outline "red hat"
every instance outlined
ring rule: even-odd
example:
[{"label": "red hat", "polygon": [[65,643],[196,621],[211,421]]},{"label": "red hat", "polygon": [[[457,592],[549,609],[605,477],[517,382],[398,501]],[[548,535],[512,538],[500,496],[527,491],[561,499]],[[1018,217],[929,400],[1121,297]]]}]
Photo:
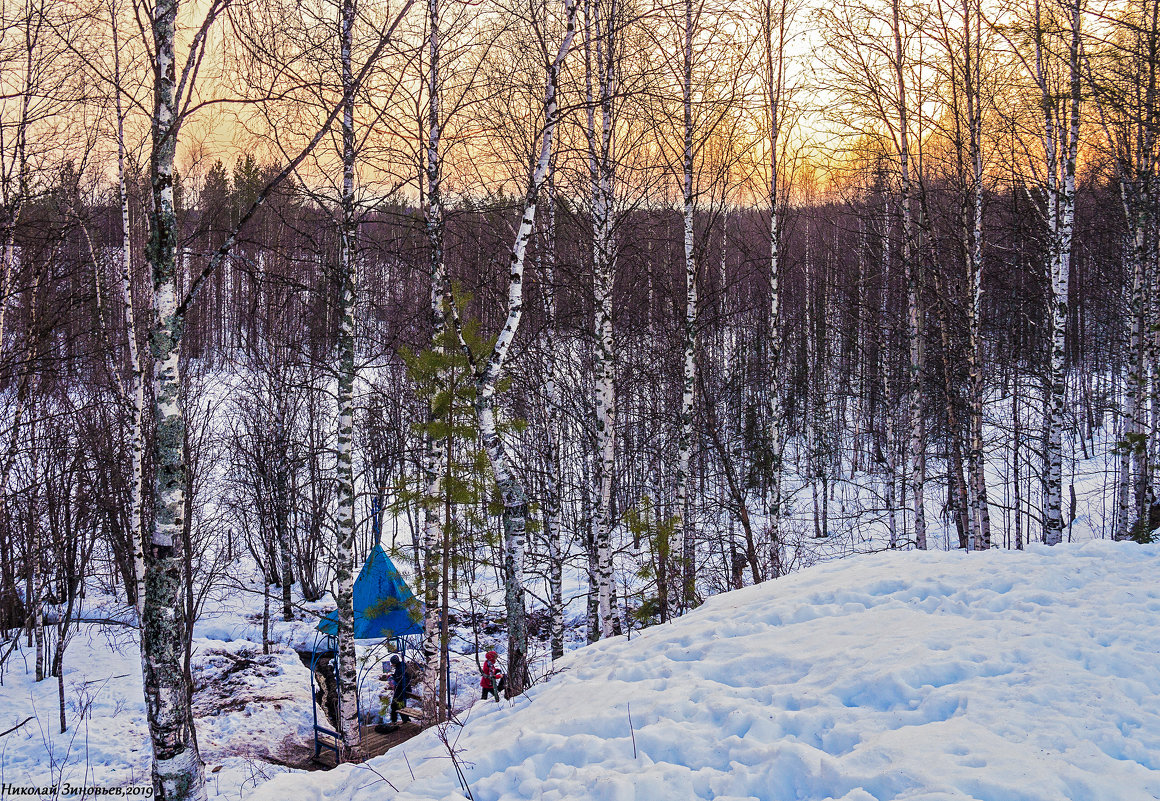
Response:
[{"label": "red hat", "polygon": [[497,659],[498,655],[496,651],[491,650],[486,653],[486,659],[493,661]]}]

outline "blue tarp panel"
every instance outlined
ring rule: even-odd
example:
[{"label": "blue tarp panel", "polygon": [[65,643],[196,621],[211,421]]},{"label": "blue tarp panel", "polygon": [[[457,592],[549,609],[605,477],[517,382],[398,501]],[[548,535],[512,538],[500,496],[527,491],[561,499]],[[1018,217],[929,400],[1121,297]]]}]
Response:
[{"label": "blue tarp panel", "polygon": [[[366,639],[404,636],[423,633],[422,607],[380,545],[376,543],[356,579],[353,590],[354,634],[356,639]],[[337,609],[326,614],[318,626],[318,630],[331,635],[337,634]]]}]

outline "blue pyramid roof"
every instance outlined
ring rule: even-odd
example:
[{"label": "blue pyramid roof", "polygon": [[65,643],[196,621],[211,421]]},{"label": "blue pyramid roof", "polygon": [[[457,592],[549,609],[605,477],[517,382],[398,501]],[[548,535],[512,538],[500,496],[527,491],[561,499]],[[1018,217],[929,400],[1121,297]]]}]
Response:
[{"label": "blue pyramid roof", "polygon": [[[354,622],[354,635],[356,639],[396,637],[422,633],[422,603],[418,601],[380,545],[376,543],[367,558],[355,582],[353,590]],[[337,634],[338,612],[332,609],[319,623],[318,630],[331,635]]]}]

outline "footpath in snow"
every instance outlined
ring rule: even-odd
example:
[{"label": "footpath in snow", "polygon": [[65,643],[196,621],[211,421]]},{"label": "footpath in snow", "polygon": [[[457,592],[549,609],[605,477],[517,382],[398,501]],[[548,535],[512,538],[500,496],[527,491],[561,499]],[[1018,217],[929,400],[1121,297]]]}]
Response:
[{"label": "footpath in snow", "polygon": [[1092,541],[1082,545],[983,553],[888,553],[823,564],[781,580],[718,596],[690,615],[632,638],[604,641],[562,659],[558,674],[513,702],[475,704],[462,725],[444,730],[456,758],[433,729],[363,766],[345,766],[327,773],[279,775],[256,790],[253,800],[438,799],[489,799],[728,800],[742,799],[867,801],[893,799],[1008,801],[1141,801],[1160,797],[1160,547]]}]

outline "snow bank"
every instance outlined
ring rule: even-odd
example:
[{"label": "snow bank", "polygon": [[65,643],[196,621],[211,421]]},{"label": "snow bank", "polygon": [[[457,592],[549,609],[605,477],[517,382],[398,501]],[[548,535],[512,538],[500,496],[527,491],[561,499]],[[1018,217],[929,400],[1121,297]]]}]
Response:
[{"label": "snow bank", "polygon": [[[1160,586],[1160,549],[1091,541],[1082,545],[987,553],[890,553],[824,564],[781,580],[718,596],[690,615],[635,637],[602,642],[564,658],[558,674],[512,703],[478,705],[446,733],[474,799],[801,799],[978,799],[982,801],[1134,801],[1160,797]],[[460,799],[466,795],[447,748],[433,729],[363,767],[345,766],[326,774],[282,775],[258,788],[253,801],[355,799],[389,792],[396,799]]]}]

